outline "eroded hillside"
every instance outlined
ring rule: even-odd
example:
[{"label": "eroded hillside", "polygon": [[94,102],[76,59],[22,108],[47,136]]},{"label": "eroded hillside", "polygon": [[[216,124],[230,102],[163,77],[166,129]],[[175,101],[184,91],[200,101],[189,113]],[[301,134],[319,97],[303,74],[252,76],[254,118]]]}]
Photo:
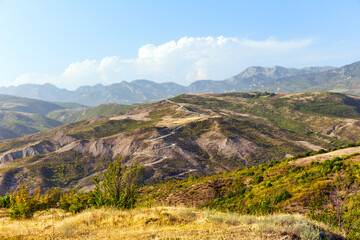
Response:
[{"label": "eroded hillside", "polygon": [[146,170],[144,182],[148,184],[163,181],[186,178],[192,176],[204,176],[233,170],[243,166],[258,164],[285,158],[306,151],[331,147],[360,140],[358,135],[360,123],[360,100],[354,97],[331,93],[311,93],[294,95],[259,93],[230,93],[222,94],[181,95],[175,98],[152,104],[142,105],[123,113],[105,117],[99,117],[68,124],[43,132],[12,140],[0,141],[0,188],[1,194],[17,188],[21,183],[46,188],[57,186],[67,188],[72,186],[87,189],[93,185],[93,176],[103,172],[111,159],[121,157],[124,164],[142,163]]}]

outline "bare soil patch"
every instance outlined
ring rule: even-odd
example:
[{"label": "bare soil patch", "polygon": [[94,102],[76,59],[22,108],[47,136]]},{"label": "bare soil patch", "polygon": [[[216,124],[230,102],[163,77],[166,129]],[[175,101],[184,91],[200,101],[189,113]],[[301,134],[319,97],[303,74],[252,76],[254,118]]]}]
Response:
[{"label": "bare soil patch", "polygon": [[147,121],[152,119],[148,118],[149,112],[141,112],[141,113],[129,115],[124,115],[113,117],[112,117],[108,120],[122,120],[127,119],[140,120]]},{"label": "bare soil patch", "polygon": [[317,145],[315,145],[309,142],[305,141],[296,141],[297,143],[314,151],[318,151],[318,150],[322,149],[322,147]]}]

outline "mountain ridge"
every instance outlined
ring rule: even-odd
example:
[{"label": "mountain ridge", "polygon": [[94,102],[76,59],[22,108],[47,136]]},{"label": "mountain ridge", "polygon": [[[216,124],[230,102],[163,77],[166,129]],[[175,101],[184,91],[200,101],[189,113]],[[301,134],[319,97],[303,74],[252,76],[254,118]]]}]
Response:
[{"label": "mountain ridge", "polygon": [[296,75],[302,75],[310,73],[319,73],[334,68],[332,67],[309,67],[300,69],[275,66],[271,68],[266,67],[255,66],[246,69],[240,73],[224,80],[199,80],[194,82],[187,86],[184,86],[173,82],[157,83],[149,80],[141,79],[134,80],[130,82],[124,81],[107,85],[97,84],[93,86],[81,86],[72,91],[58,88],[53,85],[48,83],[43,85],[29,84],[20,85],[17,87],[0,87],[0,93],[5,93],[17,96],[25,97],[57,102],[59,101],[68,102],[74,102],[86,105],[93,106],[111,102],[113,103],[126,104],[150,101],[164,99],[174,97],[181,94],[187,93],[191,94],[196,93],[213,93],[238,92],[254,91],[264,87],[264,84],[277,79]]}]

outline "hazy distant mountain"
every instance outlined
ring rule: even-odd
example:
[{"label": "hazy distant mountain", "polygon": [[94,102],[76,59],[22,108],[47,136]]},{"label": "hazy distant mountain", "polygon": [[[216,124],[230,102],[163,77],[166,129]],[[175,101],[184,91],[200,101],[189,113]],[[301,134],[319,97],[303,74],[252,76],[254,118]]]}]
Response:
[{"label": "hazy distant mountain", "polygon": [[298,76],[311,73],[319,73],[335,68],[331,67],[312,67],[300,69],[291,68],[287,68],[276,66],[272,68],[262,67],[257,66],[248,68],[239,74],[222,81],[214,81],[210,80],[204,81],[197,81],[191,84],[188,88],[189,93],[202,93],[211,92],[215,93],[234,92],[242,92],[258,90],[260,88],[264,87],[264,84],[273,81],[273,80],[291,76]]},{"label": "hazy distant mountain", "polygon": [[[19,137],[29,134],[52,128],[67,123],[90,118],[93,117],[117,113],[130,109],[133,106],[114,104],[106,104],[91,108],[81,105],[73,103],[54,103],[46,101],[0,94],[0,140]],[[39,87],[44,88],[44,84]]]},{"label": "hazy distant mountain", "polygon": [[291,76],[277,79],[271,82],[268,82],[265,87],[260,90],[264,90],[282,92],[302,92],[325,91],[347,93],[356,95],[360,95],[360,62],[356,62],[339,68],[330,69],[326,71],[311,73],[303,75]]},{"label": "hazy distant mountain", "polygon": [[83,104],[92,106],[107,103],[126,103],[126,104],[138,102],[142,102],[166,98],[173,97],[180,94],[186,92],[186,88],[180,85],[173,83],[165,83],[159,84],[151,81],[145,80],[136,80],[129,83],[125,81],[107,86],[102,85],[98,84],[94,86],[84,86],[79,88],[73,92],[73,97],[67,100],[68,101],[75,102]]},{"label": "hazy distant mountain", "polygon": [[30,84],[21,85],[17,87],[0,87],[0,94],[2,93],[48,101],[63,102],[74,102],[90,106],[95,106],[106,103],[115,103],[126,104],[150,101],[173,97],[183,93],[223,93],[227,92],[272,91],[293,92],[302,91],[308,88],[325,85],[319,90],[326,91],[331,90],[335,91],[340,89],[341,92],[346,92],[350,89],[355,92],[353,85],[358,83],[360,74],[358,65],[360,63],[355,63],[352,70],[346,66],[341,68],[327,67],[310,67],[301,69],[287,68],[276,66],[272,68],[262,67],[252,67],[248,68],[239,74],[224,80],[219,81],[211,80],[202,80],[196,81],[188,86],[183,86],[172,82],[164,83],[157,83],[147,80],[137,80],[130,82],[125,81],[106,86],[99,84],[92,86],[83,86],[73,91],[57,88],[56,86],[49,84],[40,85]]},{"label": "hazy distant mountain", "polygon": [[35,99],[38,99],[48,101],[61,101],[66,102],[62,100],[65,99],[70,99],[73,93],[69,90],[63,89],[58,88],[51,84],[47,83],[42,85],[34,84],[26,84],[20,85],[16,87],[12,86],[8,87],[0,87],[0,94],[4,94]]},{"label": "hazy distant mountain", "polygon": [[0,94],[8,94],[16,96],[36,99],[40,99],[45,101],[62,102],[73,102],[89,106],[95,106],[106,103],[118,103],[129,104],[173,97],[187,92],[187,88],[175,83],[157,83],[146,80],[136,80],[129,83],[125,81],[106,86],[99,84],[92,86],[82,86],[74,91],[70,91],[65,89],[61,89],[51,84],[38,85],[34,84],[26,84],[15,87],[0,87]]}]

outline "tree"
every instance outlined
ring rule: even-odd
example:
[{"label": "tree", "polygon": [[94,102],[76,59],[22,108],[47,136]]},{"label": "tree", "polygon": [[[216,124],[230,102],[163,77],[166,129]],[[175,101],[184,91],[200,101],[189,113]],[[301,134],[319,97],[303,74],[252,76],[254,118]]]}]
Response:
[{"label": "tree", "polygon": [[90,192],[90,197],[88,201],[88,204],[93,207],[98,208],[106,204],[106,200],[104,197],[104,195],[101,189],[101,183],[99,177],[100,176],[95,176],[93,180],[95,185],[94,191]]},{"label": "tree", "polygon": [[355,229],[359,228],[360,214],[360,206],[358,192],[358,186],[354,182],[354,174],[349,172],[344,174],[336,174],[334,181],[334,187],[332,192],[330,193],[329,198],[333,215],[336,217],[339,230],[342,234],[344,232],[347,237],[354,237],[355,240],[359,236],[355,236]]},{"label": "tree", "polygon": [[137,187],[144,170],[142,166],[138,164],[134,164],[130,166],[126,166],[121,164],[121,158],[118,158],[110,164],[104,175],[104,179],[101,183],[98,177],[94,178],[95,185],[95,189],[92,193],[91,202],[90,200],[92,206],[99,207],[102,205],[110,205],[122,208],[131,208],[135,205],[137,198]]},{"label": "tree", "polygon": [[319,189],[318,193],[313,196],[309,205],[310,209],[309,216],[316,220],[323,221],[331,225],[339,227],[339,232],[345,235],[347,239],[360,239],[360,197],[358,194],[358,185],[355,181],[355,171],[351,166],[336,173],[331,184],[325,185],[323,189]]},{"label": "tree", "polygon": [[10,197],[10,206],[9,211],[10,217],[15,219],[24,218],[31,218],[34,212],[34,207],[33,200],[29,195],[29,193],[26,186],[25,185],[21,185],[19,190],[17,193],[13,192]]}]

